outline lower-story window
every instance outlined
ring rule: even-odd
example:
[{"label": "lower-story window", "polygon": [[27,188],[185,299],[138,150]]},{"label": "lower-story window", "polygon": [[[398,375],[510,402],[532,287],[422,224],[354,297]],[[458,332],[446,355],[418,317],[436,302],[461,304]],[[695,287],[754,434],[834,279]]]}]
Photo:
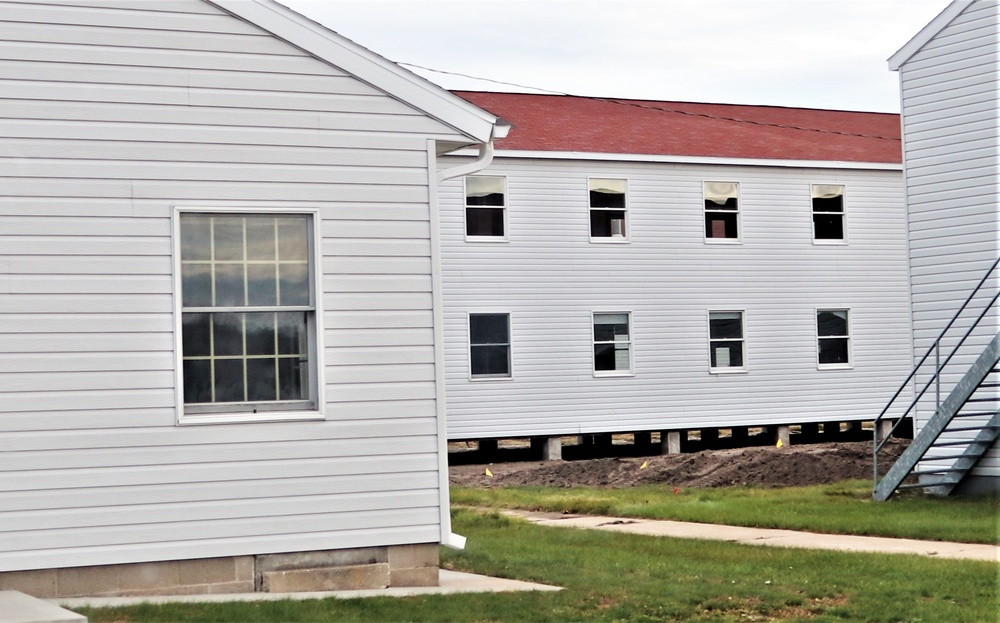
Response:
[{"label": "lower-story window", "polygon": [[850,342],[849,309],[822,309],[817,311],[817,334],[818,362],[821,367],[845,367],[850,365]]},{"label": "lower-story window", "polygon": [[745,370],[744,331],[744,315],[742,311],[711,311],[709,315],[710,355],[710,367],[713,372],[740,371]]},{"label": "lower-story window", "polygon": [[473,378],[503,378],[511,376],[510,343],[510,330],[509,313],[474,313],[469,315],[470,373]]},{"label": "lower-story window", "polygon": [[595,374],[601,375],[628,374],[632,370],[630,324],[630,314],[626,312],[617,313],[593,313],[593,332],[594,366]]},{"label": "lower-story window", "polygon": [[186,212],[179,215],[180,244],[183,389],[185,414],[250,413],[316,409],[315,306],[313,288],[312,220],[309,215],[246,214]]}]

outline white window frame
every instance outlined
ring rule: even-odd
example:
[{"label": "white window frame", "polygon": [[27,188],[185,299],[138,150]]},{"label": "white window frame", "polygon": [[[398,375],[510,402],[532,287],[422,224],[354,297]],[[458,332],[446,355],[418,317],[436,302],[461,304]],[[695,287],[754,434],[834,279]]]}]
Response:
[{"label": "white window frame", "polygon": [[[508,179],[506,175],[469,175],[463,177],[462,188],[463,186],[463,234],[467,242],[497,243],[509,242],[509,206]],[[488,177],[501,179],[503,184],[503,206],[477,206],[468,204],[468,193],[467,180],[471,177]],[[470,208],[481,208],[502,209],[503,217],[503,224],[504,232],[502,236],[473,235],[468,235],[468,212]]]},{"label": "white window frame", "polygon": [[[508,381],[513,379],[513,346],[512,323],[512,314],[507,311],[483,310],[469,311],[466,316],[468,376],[469,380],[474,382],[495,381]],[[507,317],[507,360],[508,374],[486,374],[474,375],[472,369],[472,351],[473,347],[472,338],[472,317],[482,315],[503,315]],[[496,346],[500,344],[480,344]]]},{"label": "white window frame", "polygon": [[[629,180],[623,177],[595,176],[587,176],[587,201],[588,205],[587,220],[588,235],[590,242],[601,244],[625,244],[630,242],[631,238]],[[625,186],[624,195],[624,209],[600,207],[595,207],[591,204],[590,195],[592,182],[596,180],[610,180],[623,182]],[[592,235],[592,215],[594,211],[624,211],[623,223],[624,233],[621,237],[612,236],[608,237],[600,236],[596,237]]]},{"label": "white window frame", "polygon": [[[593,373],[594,377],[627,377],[634,376],[634,331],[633,316],[631,311],[602,311],[591,311],[590,335],[591,339],[591,354]],[[596,323],[596,317],[605,315],[626,315],[628,324],[628,338],[626,341],[628,348],[628,356],[629,358],[627,370],[598,370],[597,367],[596,355],[594,351],[595,347],[600,344],[617,344],[620,340],[608,341],[596,341],[594,334]]]},{"label": "white window frame", "polygon": [[[742,220],[742,206],[741,183],[734,181],[724,181],[716,179],[712,180],[702,180],[702,226],[705,244],[742,244],[742,235],[743,231]],[[706,185],[712,183],[736,184],[736,210],[709,209],[706,205],[706,196],[705,189]],[[721,238],[709,237],[707,229],[705,219],[709,213],[730,214],[735,214],[737,235],[733,238]]]},{"label": "white window frame", "polygon": [[[835,246],[848,244],[848,211],[847,184],[840,182],[818,182],[810,184],[809,189],[810,225],[812,233],[812,241],[814,245],[831,245]],[[838,186],[842,188],[842,213],[840,211],[843,237],[839,239],[817,239],[816,232],[815,217],[817,213],[813,206],[813,194],[816,186]],[[821,214],[832,214],[828,212],[818,212]]]},{"label": "white window frame", "polygon": [[[826,306],[814,308],[814,318],[816,346],[816,361],[817,369],[824,370],[850,369],[854,368],[852,319],[853,316],[851,308],[844,306]],[[842,336],[819,336],[819,316],[820,312],[846,312],[847,334]],[[820,363],[819,357],[820,353],[819,342],[824,339],[847,339],[847,355],[848,361],[841,363]]]},{"label": "white window frame", "polygon": [[[706,316],[706,323],[708,343],[708,365],[710,374],[743,374],[749,372],[748,359],[747,330],[747,314],[745,309],[731,308],[709,309]],[[712,367],[712,349],[715,342],[740,342],[742,353],[742,366]],[[711,320],[713,314],[726,314],[739,313],[740,317],[741,338],[723,338],[713,339],[711,333]]]},{"label": "white window frame", "polygon": [[[319,210],[314,208],[302,208],[247,206],[175,206],[172,215],[173,278],[176,420],[179,425],[222,424],[287,421],[312,421],[325,419],[325,385],[322,372],[324,368],[322,341],[323,330],[322,321],[323,316],[320,259],[320,221]],[[184,398],[183,353],[183,322],[181,239],[181,217],[188,214],[217,214],[231,216],[304,216],[309,218],[310,243],[309,256],[311,279],[310,305],[306,306],[311,314],[308,325],[307,347],[310,357],[309,384],[310,392],[307,401],[313,404],[310,408],[285,410],[269,408],[268,403],[238,403],[242,408],[227,408],[222,405],[217,409],[186,413]],[[238,309],[242,312],[252,312],[260,308],[249,307]]]}]

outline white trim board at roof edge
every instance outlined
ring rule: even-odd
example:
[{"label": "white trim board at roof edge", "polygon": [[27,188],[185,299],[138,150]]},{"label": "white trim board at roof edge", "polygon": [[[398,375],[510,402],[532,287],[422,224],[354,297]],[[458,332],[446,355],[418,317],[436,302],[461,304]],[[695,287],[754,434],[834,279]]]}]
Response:
[{"label": "white trim board at roof edge", "polygon": [[976,0],[953,0],[947,7],[923,28],[901,48],[887,60],[890,71],[896,71],[968,7]]},{"label": "white trim board at roof edge", "polygon": [[[903,171],[903,163],[803,160],[756,159],[686,156],[604,153],[514,150],[496,150],[493,159],[508,158],[561,160],[572,160],[661,163],[725,165],[800,168],[878,170]],[[450,156],[475,156],[478,152],[468,149],[463,149],[446,154]]]},{"label": "white trim board at roof edge", "polygon": [[254,25],[297,47],[323,61],[327,62],[401,101],[448,125],[477,142],[484,143],[501,134],[496,117],[367,49],[272,0],[204,0],[220,9]]}]

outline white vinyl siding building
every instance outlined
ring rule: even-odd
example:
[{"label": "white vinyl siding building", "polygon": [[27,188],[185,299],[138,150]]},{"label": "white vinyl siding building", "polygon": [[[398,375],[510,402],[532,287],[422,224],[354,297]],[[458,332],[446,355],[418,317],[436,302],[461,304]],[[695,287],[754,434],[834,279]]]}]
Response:
[{"label": "white vinyl siding building", "polygon": [[[435,176],[438,151],[490,141],[495,118],[269,0],[148,2],[0,1],[0,88],[0,572],[158,561],[434,543],[450,541],[443,410],[439,382]],[[207,223],[236,222],[241,241],[227,247]],[[270,328],[271,344],[249,329],[231,328],[257,313]],[[276,242],[259,231],[280,231]]]},{"label": "white vinyl siding building", "polygon": [[[1000,65],[1000,4],[995,0],[956,0],[889,60],[890,68],[899,72],[902,108],[915,356],[920,357],[926,351],[1000,254]],[[947,376],[943,385],[950,388],[1000,327],[996,308],[957,356],[953,374]],[[996,271],[988,285],[957,325],[968,327],[971,317],[980,311],[1000,286]],[[972,474],[1000,480],[1000,451],[995,446]],[[930,402],[917,410],[917,428],[934,412]],[[964,331],[953,332],[943,344],[947,353]]]},{"label": "white vinyl siding building", "polygon": [[[753,164],[650,162],[626,155],[587,159],[543,154],[527,157],[505,152],[501,145],[487,173],[507,178],[508,244],[485,247],[464,241],[462,183],[441,185],[444,302],[449,437],[454,440],[871,420],[908,372],[911,364],[905,212],[899,164],[800,163],[792,166],[762,161]],[[469,382],[465,327],[467,311],[479,308],[510,313],[511,377],[500,382]],[[593,244],[590,190],[595,179],[625,180],[628,226],[623,244]],[[836,245],[814,245],[812,191],[814,184],[836,184],[846,188],[848,242]],[[706,235],[706,184],[726,181],[728,196],[738,196],[740,244],[714,244]],[[817,310],[850,310],[850,366],[821,366],[817,330]],[[628,333],[608,343],[622,346],[628,374],[594,372],[595,324],[600,314],[628,314]],[[720,313],[720,341],[710,334],[713,314]],[[511,121],[518,132],[516,115],[494,110]]]}]

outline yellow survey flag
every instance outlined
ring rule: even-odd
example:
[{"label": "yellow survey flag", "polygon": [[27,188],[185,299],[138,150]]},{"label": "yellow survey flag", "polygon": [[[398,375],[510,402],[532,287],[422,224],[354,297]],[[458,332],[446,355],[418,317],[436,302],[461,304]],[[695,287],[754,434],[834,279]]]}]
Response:
[{"label": "yellow survey flag", "polygon": [[640,467],[640,469],[644,469],[648,467],[648,461],[645,461]]},{"label": "yellow survey flag", "polygon": [[486,468],[485,471],[485,475],[489,477],[493,477],[493,475],[489,468]]},{"label": "yellow survey flag", "polygon": [[782,440],[779,439],[776,444],[776,447],[779,448],[783,447],[784,444],[783,444]]}]

